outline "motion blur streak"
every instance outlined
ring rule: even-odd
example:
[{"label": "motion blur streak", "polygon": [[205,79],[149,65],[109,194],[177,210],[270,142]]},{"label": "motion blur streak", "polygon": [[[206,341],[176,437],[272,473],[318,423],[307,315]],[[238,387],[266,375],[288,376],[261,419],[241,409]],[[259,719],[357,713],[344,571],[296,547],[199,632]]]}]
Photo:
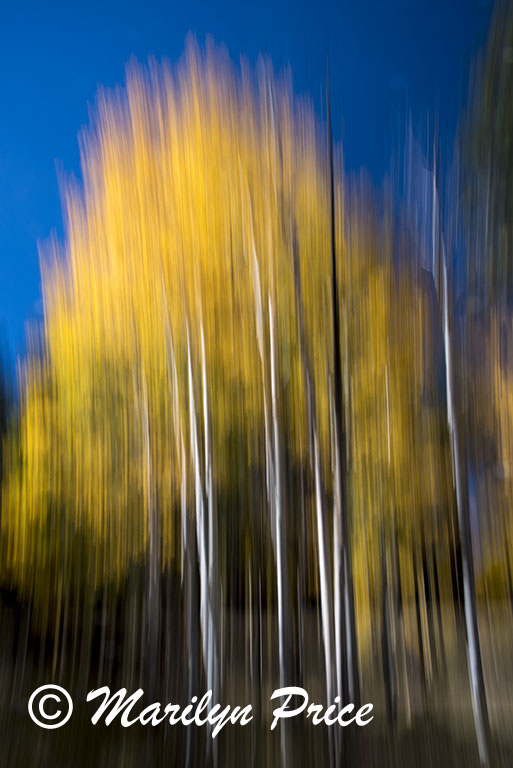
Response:
[{"label": "motion blur streak", "polygon": [[[513,322],[512,100],[513,13],[501,5],[462,120],[452,168],[442,170],[435,132],[424,146],[408,131],[403,155],[382,191],[344,178],[342,152],[309,103],[294,96],[290,75],[276,76],[269,61],[236,69],[223,51],[208,43],[204,52],[191,40],[180,66],[130,64],[124,89],[100,93],[91,126],[81,137],[82,181],[62,184],[67,237],[42,248],[44,329],[31,328],[27,358],[19,364],[17,402],[8,415],[2,397],[2,423],[0,715],[5,745],[0,765],[341,765],[395,766],[510,765],[513,758],[512,580]],[[214,742],[202,729],[92,727],[83,704],[87,690],[103,686],[145,691],[149,701],[187,702],[211,689],[214,701],[252,704],[254,720],[246,729],[225,728]],[[373,721],[367,728],[339,731],[296,718],[271,731],[270,693],[280,686],[304,686],[313,702],[374,702]],[[31,690],[50,681],[73,693],[74,715],[63,729],[37,739],[25,706]]]}]

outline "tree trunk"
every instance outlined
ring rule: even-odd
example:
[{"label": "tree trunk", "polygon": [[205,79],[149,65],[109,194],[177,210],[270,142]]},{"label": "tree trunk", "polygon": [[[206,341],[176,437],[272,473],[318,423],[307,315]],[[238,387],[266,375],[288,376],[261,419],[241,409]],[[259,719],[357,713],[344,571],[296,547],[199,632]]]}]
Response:
[{"label": "tree trunk", "polygon": [[452,452],[452,462],[455,487],[463,573],[463,593],[466,631],[468,664],[471,686],[474,717],[480,758],[482,765],[489,765],[490,731],[480,644],[477,610],[474,567],[469,513],[468,496],[461,444],[455,410],[452,338],[450,323],[447,268],[445,251],[442,244],[443,275],[442,286],[442,303],[446,382],[447,416]]},{"label": "tree trunk", "polygon": [[[330,218],[331,268],[331,285],[333,340],[335,447],[336,458],[335,465],[334,558],[335,630],[337,649],[337,682],[344,701],[349,700],[357,705],[360,698],[353,585],[353,581],[347,486],[347,453],[341,363],[340,338],[340,320],[337,269],[335,223],[334,173],[329,84],[328,80],[327,99],[329,171]],[[345,654],[345,676],[342,672],[342,659]]]}]

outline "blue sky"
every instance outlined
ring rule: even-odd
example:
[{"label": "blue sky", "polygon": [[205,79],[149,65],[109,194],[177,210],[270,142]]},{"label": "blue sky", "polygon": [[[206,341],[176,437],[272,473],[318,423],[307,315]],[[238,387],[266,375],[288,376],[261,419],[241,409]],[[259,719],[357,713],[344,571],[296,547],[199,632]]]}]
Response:
[{"label": "blue sky", "polygon": [[277,67],[290,64],[297,93],[309,93],[321,112],[328,51],[330,56],[334,133],[344,141],[345,163],[350,172],[365,166],[377,184],[388,170],[394,139],[409,110],[416,121],[428,115],[440,115],[441,139],[447,150],[451,146],[461,105],[466,101],[471,61],[485,40],[492,7],[486,0],[388,0],[369,0],[336,2],[235,2],[231,0],[189,3],[157,0],[110,2],[29,3],[0,1],[0,331],[14,355],[23,350],[25,320],[41,316],[38,241],[44,241],[53,230],[63,235],[57,168],[80,175],[77,134],[86,122],[98,85],[113,86],[124,81],[124,65],[133,54],[143,62],[150,55],[175,61],[182,53],[186,35],[191,30],[202,44],[208,34],[227,47],[233,60],[244,54],[253,62],[260,51],[271,56]]}]

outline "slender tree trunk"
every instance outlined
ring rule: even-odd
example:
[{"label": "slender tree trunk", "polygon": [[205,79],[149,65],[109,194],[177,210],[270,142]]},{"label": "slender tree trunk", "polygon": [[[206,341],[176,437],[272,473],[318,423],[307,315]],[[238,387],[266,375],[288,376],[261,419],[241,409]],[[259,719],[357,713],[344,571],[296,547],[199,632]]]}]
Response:
[{"label": "slender tree trunk", "polygon": [[220,685],[219,666],[220,632],[220,609],[221,605],[218,557],[218,531],[213,479],[212,454],[212,443],[210,435],[210,418],[208,402],[207,375],[206,359],[203,326],[201,326],[202,373],[203,385],[204,430],[205,440],[205,468],[207,511],[208,547],[208,588],[209,592],[208,601],[209,610],[208,627],[208,656],[207,679],[208,689],[213,691],[213,700],[217,700]]},{"label": "slender tree trunk", "polygon": [[440,591],[438,569],[438,563],[435,542],[432,542],[432,561],[435,596],[437,615],[439,634],[440,658],[443,678],[445,678],[447,670],[443,629]]},{"label": "slender tree trunk", "polygon": [[205,514],[204,494],[201,475],[198,432],[197,427],[196,412],[189,333],[188,334],[188,365],[189,399],[190,445],[194,478],[194,489],[196,514],[195,519],[200,581],[200,618],[203,660],[205,671],[208,676],[209,640],[209,599],[208,566],[207,558],[208,548]]},{"label": "slender tree trunk", "polygon": [[[332,137],[329,86],[328,80],[327,98],[328,130],[330,216],[331,270],[333,342],[335,439],[335,479],[334,542],[335,630],[337,650],[337,681],[344,700],[349,700],[357,705],[360,697],[352,566],[347,485],[347,454],[340,343],[340,321],[337,268],[335,221],[333,142]],[[345,675],[342,674],[342,654],[345,654]]]},{"label": "slender tree trunk", "polygon": [[391,621],[388,573],[386,546],[384,529],[382,527],[380,538],[381,572],[382,598],[381,597],[382,609],[382,651],[383,669],[387,711],[388,719],[391,726],[396,722],[397,704],[396,686],[394,665],[392,644]]},{"label": "slender tree trunk", "polygon": [[[256,332],[261,364],[262,385],[264,412],[266,458],[266,478],[267,496],[270,513],[270,521],[271,535],[276,565],[278,608],[278,618],[280,685],[284,686],[290,684],[290,675],[292,656],[292,649],[290,632],[291,622],[291,614],[287,548],[287,519],[282,497],[281,454],[278,411],[278,383],[277,361],[272,302],[270,295],[268,301],[269,325],[269,358],[271,401],[271,409],[269,409],[267,393],[266,358],[264,347],[264,319],[258,262],[252,227],[250,223],[252,279],[255,308]],[[249,214],[251,223],[251,202],[248,195]]]},{"label": "slender tree trunk", "polygon": [[461,443],[455,410],[452,335],[450,324],[447,266],[445,250],[442,244],[442,301],[443,329],[446,375],[447,418],[451,445],[461,550],[463,574],[463,593],[466,631],[468,664],[475,724],[480,758],[482,765],[488,765],[490,757],[490,731],[480,644],[477,609],[475,581],[468,499]]},{"label": "slender tree trunk", "polygon": [[397,527],[397,523],[394,519],[394,571],[395,593],[395,605],[397,625],[396,643],[400,660],[397,667],[400,667],[404,688],[404,704],[407,724],[410,725],[411,721],[411,706],[408,673],[406,658],[405,623],[404,616],[400,561],[399,546]]},{"label": "slender tree trunk", "polygon": [[303,310],[300,267],[296,233],[293,231],[293,255],[296,299],[298,318],[303,380],[307,403],[307,413],[313,448],[313,465],[316,506],[316,514],[318,541],[318,553],[321,606],[321,616],[325,663],[326,687],[327,702],[333,699],[333,638],[332,609],[333,605],[331,555],[329,536],[329,529],[326,518],[326,511],[324,507],[321,478],[321,465],[317,431],[317,422],[314,372],[310,360],[306,343]]},{"label": "slender tree trunk", "polygon": [[437,664],[436,638],[435,633],[433,605],[433,600],[430,573],[424,534],[422,536],[422,568],[424,591],[424,596],[426,608],[426,617],[429,645],[429,654],[431,662],[431,670],[433,677],[436,677],[438,669]]},{"label": "slender tree trunk", "polygon": [[417,553],[414,546],[412,553],[412,559],[414,583],[414,592],[416,616],[417,633],[420,666],[421,672],[421,683],[423,693],[425,693],[426,685],[426,671],[424,645],[421,608],[417,559]]},{"label": "slender tree trunk", "polygon": [[144,449],[146,496],[148,527],[148,543],[149,547],[146,574],[146,612],[145,621],[146,625],[144,657],[145,656],[144,675],[149,695],[154,698],[157,694],[157,685],[159,665],[158,650],[160,618],[160,568],[157,506],[153,481],[150,432],[149,401],[146,380],[143,372],[142,387],[143,445]]},{"label": "slender tree trunk", "polygon": [[290,588],[289,582],[287,550],[288,546],[286,509],[283,503],[280,432],[278,412],[277,361],[272,301],[269,297],[269,326],[270,350],[271,396],[274,462],[274,492],[276,556],[278,604],[279,644],[280,672],[280,685],[283,687],[291,683],[290,676],[292,651],[290,634],[291,628]]},{"label": "slender tree trunk", "polygon": [[[199,594],[197,570],[197,542],[194,521],[187,507],[187,476],[185,450],[182,437],[181,449],[182,469],[181,494],[182,518],[184,545],[184,586],[187,653],[187,673],[188,685],[187,695],[189,702],[193,696],[197,695],[200,659],[200,629],[198,621],[199,607]],[[192,728],[188,728],[186,739],[186,763],[187,768],[194,765],[197,740],[192,732]]]}]

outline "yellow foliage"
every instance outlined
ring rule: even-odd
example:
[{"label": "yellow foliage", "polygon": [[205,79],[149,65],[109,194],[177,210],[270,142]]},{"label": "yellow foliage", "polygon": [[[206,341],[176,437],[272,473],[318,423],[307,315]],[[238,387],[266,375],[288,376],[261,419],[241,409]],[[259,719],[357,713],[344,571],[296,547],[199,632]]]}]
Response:
[{"label": "yellow foliage", "polygon": [[[181,67],[129,65],[125,90],[100,93],[92,127],[81,136],[82,183],[65,185],[66,242],[51,242],[41,255],[45,322],[42,350],[36,346],[22,369],[19,431],[8,438],[1,524],[8,545],[5,565],[16,582],[32,592],[45,558],[67,576],[96,586],[106,579],[121,580],[131,562],[146,557],[152,521],[150,510],[157,508],[160,567],[181,567],[181,502],[184,478],[187,509],[193,509],[194,441],[189,413],[189,353],[202,473],[205,469],[206,434],[211,441],[213,484],[220,508],[244,519],[259,511],[264,494],[251,498],[249,475],[265,479],[270,379],[271,317],[276,329],[279,418],[289,468],[310,462],[308,411],[302,373],[298,310],[304,314],[306,353],[312,362],[323,481],[328,500],[332,494],[332,410],[330,214],[325,138],[308,103],[294,98],[289,76],[276,79],[268,62],[261,62],[255,75],[244,65],[238,74],[223,53],[209,45],[204,54],[191,41]],[[347,370],[354,528],[358,533],[381,517],[399,516],[403,529],[415,524],[414,512],[435,502],[440,461],[434,415],[421,406],[426,372],[426,319],[431,310],[408,270],[396,274],[389,230],[378,225],[366,195],[353,195],[347,227],[341,165],[335,164],[335,209],[340,291],[344,308],[342,347]],[[300,266],[301,309],[295,291],[294,252]],[[76,562],[78,536],[89,543]],[[63,535],[56,536],[51,521],[63,526]]]}]

